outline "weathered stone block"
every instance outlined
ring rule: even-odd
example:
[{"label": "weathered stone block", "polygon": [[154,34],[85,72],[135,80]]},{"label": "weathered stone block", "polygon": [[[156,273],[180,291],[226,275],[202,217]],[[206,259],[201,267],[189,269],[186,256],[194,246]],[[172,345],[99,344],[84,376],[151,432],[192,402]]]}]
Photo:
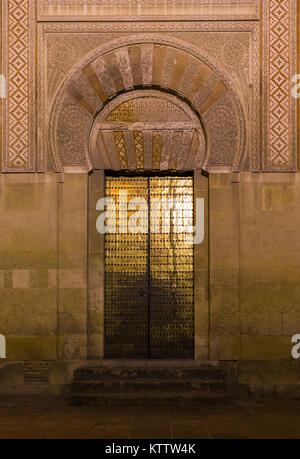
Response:
[{"label": "weathered stone block", "polygon": [[291,337],[283,336],[241,336],[241,360],[277,360],[284,359],[291,360]]},{"label": "weathered stone block", "polygon": [[21,288],[29,288],[30,280],[30,271],[28,270],[13,270],[12,277],[13,275],[13,287],[14,289]]},{"label": "weathered stone block", "polygon": [[240,339],[238,335],[227,335],[211,335],[210,340],[210,360],[238,360],[240,357]]},{"label": "weathered stone block", "polygon": [[7,336],[7,361],[19,361],[26,360],[30,361],[35,360],[56,360],[57,356],[57,338],[54,336]]},{"label": "weathered stone block", "polygon": [[0,387],[3,386],[7,386],[11,388],[14,387],[22,385],[24,381],[24,375],[23,377],[24,367],[24,363],[22,362],[2,362],[4,363],[0,363]]}]

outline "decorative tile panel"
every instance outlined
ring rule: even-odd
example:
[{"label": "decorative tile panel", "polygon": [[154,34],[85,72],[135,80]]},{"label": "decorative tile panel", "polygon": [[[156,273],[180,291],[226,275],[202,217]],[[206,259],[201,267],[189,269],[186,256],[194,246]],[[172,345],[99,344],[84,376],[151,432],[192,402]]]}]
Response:
[{"label": "decorative tile panel", "polygon": [[2,9],[3,27],[3,70],[7,83],[7,97],[4,101],[3,108],[3,172],[26,172],[34,170],[35,156],[35,111],[34,88],[34,61],[35,45],[34,2],[30,0],[4,0]]},{"label": "decorative tile panel", "polygon": [[292,77],[296,73],[296,23],[297,17],[295,0],[264,0],[264,26],[263,30],[264,52],[264,84],[263,88],[264,100],[263,108],[264,112],[265,128],[264,132],[263,167],[264,171],[290,171],[296,169],[296,137],[297,133],[296,108],[296,101],[292,96]]}]

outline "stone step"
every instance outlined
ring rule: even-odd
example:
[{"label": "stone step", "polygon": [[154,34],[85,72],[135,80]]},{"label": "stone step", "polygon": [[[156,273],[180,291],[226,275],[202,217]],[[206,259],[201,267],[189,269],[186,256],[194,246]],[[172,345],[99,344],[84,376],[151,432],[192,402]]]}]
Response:
[{"label": "stone step", "polygon": [[121,405],[126,406],[149,405],[176,405],[202,403],[215,403],[228,401],[230,397],[226,394],[206,393],[208,392],[202,393],[198,391],[191,391],[193,392],[181,393],[160,393],[162,392],[155,393],[151,392],[139,393],[115,393],[111,394],[95,393],[71,393],[66,397],[67,403],[71,406],[91,405],[94,406],[106,406]]},{"label": "stone step", "polygon": [[164,361],[160,362],[146,361],[119,362],[113,361],[105,361],[97,366],[85,366],[75,370],[72,384],[64,387],[63,396],[70,405],[90,404],[95,405],[131,405],[156,404],[177,404],[201,401],[216,401],[228,399],[226,379],[224,372],[218,366],[200,363],[195,361],[189,362],[183,361],[178,362]]},{"label": "stone step", "polygon": [[69,387],[70,393],[92,392],[97,392],[105,394],[110,393],[135,393],[150,392],[155,393],[160,392],[164,393],[173,392],[186,392],[195,391],[220,393],[226,391],[226,383],[221,380],[213,380],[213,379],[206,381],[202,379],[149,379],[124,379],[118,380],[109,378],[101,380],[92,380],[74,381]]},{"label": "stone step", "polygon": [[170,368],[156,367],[125,367],[111,368],[103,366],[97,367],[86,367],[75,370],[74,375],[74,381],[94,380],[102,380],[103,378],[116,379],[124,379],[133,378],[137,379],[142,378],[149,378],[153,379],[157,378],[170,379],[191,379],[195,378],[202,379],[205,381],[215,380],[220,381],[224,381],[224,375],[221,369],[216,367],[185,367],[181,368],[177,367]]}]

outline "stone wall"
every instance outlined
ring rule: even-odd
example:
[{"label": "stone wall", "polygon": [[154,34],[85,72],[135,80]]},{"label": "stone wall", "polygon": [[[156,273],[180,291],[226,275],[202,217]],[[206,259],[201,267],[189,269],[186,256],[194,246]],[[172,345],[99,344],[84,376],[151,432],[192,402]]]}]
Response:
[{"label": "stone wall", "polygon": [[242,175],[240,187],[240,316],[241,329],[240,350],[242,363],[240,369],[240,381],[246,381],[257,388],[261,386],[272,393],[274,385],[284,386],[276,390],[288,390],[286,385],[300,384],[300,362],[291,359],[291,337],[299,333],[300,327],[300,236],[299,232],[300,216],[299,212],[300,198],[300,189],[299,174],[265,175],[260,174],[252,176]]},{"label": "stone wall", "polygon": [[23,384],[25,379],[25,361],[56,361],[58,349],[57,318],[58,295],[57,288],[58,242],[57,231],[58,219],[57,196],[57,177],[52,174],[39,175],[33,174],[23,174],[5,175],[1,174],[0,179],[1,183],[0,206],[0,293],[1,303],[0,326],[1,334],[5,335],[7,342],[7,360],[0,360],[0,385],[2,390],[10,390]]},{"label": "stone wall", "polygon": [[53,174],[39,175],[1,175],[0,214],[0,271],[1,305],[0,325],[1,333],[7,336],[8,360],[51,360],[57,358],[57,264],[58,260],[57,251],[58,244],[57,231],[58,218],[57,205],[57,180]]},{"label": "stone wall", "polygon": [[59,360],[76,360],[87,357],[87,231],[88,227],[87,216],[88,197],[87,192],[88,178],[86,174],[64,174],[63,182],[58,185],[58,300],[57,322],[59,341],[58,356]]},{"label": "stone wall", "polygon": [[[103,193],[103,174],[47,174],[40,175],[23,174],[1,175],[0,220],[0,282],[1,302],[0,331],[7,337],[7,359],[0,362],[0,389],[29,391],[60,390],[60,385],[70,381],[73,369],[90,359],[91,364],[103,356],[103,267],[99,261],[103,255],[103,241],[94,229],[93,209],[99,193]],[[209,250],[209,260],[205,258],[205,247],[200,249],[195,273],[196,319],[199,323],[196,345],[198,357],[227,363],[236,367],[239,383],[248,385],[256,393],[294,393],[300,390],[299,362],[291,358],[291,337],[300,332],[300,216],[298,210],[300,203],[300,174],[240,174],[240,182],[232,183],[230,174],[211,174],[208,179],[200,175],[195,177],[195,191],[207,194],[205,180],[209,185],[209,199],[206,199],[209,225],[208,236],[204,243]],[[209,261],[209,289],[205,281]],[[91,216],[88,222],[88,208]]]},{"label": "stone wall", "polygon": [[[103,172],[55,173],[49,155],[52,136],[64,143],[67,129],[73,139],[83,133],[79,104],[87,105],[81,95],[65,113],[66,127],[59,123],[51,136],[50,114],[58,89],[77,75],[79,87],[90,96],[88,82],[81,74],[82,69],[89,66],[93,53],[108,53],[116,48],[115,40],[132,56],[142,54],[141,50],[131,47],[140,37],[157,44],[168,43],[208,59],[237,95],[249,117],[241,131],[252,140],[243,151],[245,157],[242,162],[229,165],[226,170],[234,173],[210,173],[208,179],[195,172],[195,194],[206,197],[206,238],[201,248],[195,248],[195,316],[197,327],[195,338],[196,358],[221,361],[226,367],[236,369],[237,382],[247,385],[255,393],[300,394],[300,362],[291,358],[291,336],[300,333],[300,173],[293,173],[297,168],[295,141],[295,102],[292,98],[286,76],[296,72],[296,31],[295,0],[264,0],[262,9],[259,0],[234,1],[236,16],[232,16],[226,2],[211,1],[208,9],[203,0],[185,0],[183,9],[174,1],[177,7],[172,18],[158,0],[142,0],[148,7],[148,15],[137,7],[139,0],[113,0],[114,4],[120,3],[124,6],[110,11],[112,0],[103,0],[101,12],[107,19],[101,22],[94,0],[6,0],[0,12],[3,43],[0,52],[0,73],[7,77],[8,98],[0,99],[1,143],[0,206],[0,333],[7,337],[7,360],[0,360],[0,391],[60,391],[61,385],[71,381],[74,368],[87,361],[92,364],[103,356],[103,263],[103,240],[95,231],[95,203],[103,191]],[[169,64],[162,71],[165,76],[156,82],[157,88],[168,90],[169,71],[190,81],[189,72],[179,72],[181,51],[175,73]],[[217,116],[211,128],[211,140],[218,129],[220,152],[223,147],[222,130]],[[114,50],[107,75],[119,73],[125,60],[114,61]],[[67,143],[62,156],[74,155],[79,143]],[[62,164],[73,168],[87,163],[75,158]],[[140,78],[140,68],[132,57],[134,78]],[[83,4],[90,17],[73,6]],[[17,27],[22,33],[17,37],[11,32]],[[216,158],[217,171],[225,165]],[[128,4],[135,15],[128,17]],[[87,146],[89,139],[87,134],[83,139]],[[300,42],[300,30],[298,26],[298,46]],[[261,106],[265,111],[260,120]],[[182,86],[176,79],[176,89]],[[192,97],[184,92],[189,102]],[[222,112],[226,120],[231,117]]]}]

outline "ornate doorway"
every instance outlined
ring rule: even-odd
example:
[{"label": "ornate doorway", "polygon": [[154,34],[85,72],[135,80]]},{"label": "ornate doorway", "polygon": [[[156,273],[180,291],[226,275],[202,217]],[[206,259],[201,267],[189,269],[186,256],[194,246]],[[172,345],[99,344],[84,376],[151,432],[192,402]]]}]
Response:
[{"label": "ornate doorway", "polygon": [[[106,197],[117,205],[108,206],[107,217],[108,231],[105,238],[105,358],[194,358],[194,256],[192,227],[193,223],[193,178],[189,176],[177,176],[144,176],[128,177],[106,176]],[[137,223],[135,229],[131,226],[133,222]]]},{"label": "ornate doorway", "polygon": [[[201,172],[206,160],[207,144],[206,133],[199,115],[181,98],[157,89],[135,89],[115,97],[102,107],[95,117],[89,135],[89,152],[93,170],[89,175],[89,297],[88,320],[88,359],[117,358],[191,358],[204,360],[209,357],[208,276],[208,183],[207,174]],[[100,215],[97,211],[97,201],[105,197],[117,198],[120,190],[125,190],[125,181],[128,186],[128,196],[143,198],[151,201],[154,192],[152,184],[157,183],[158,196],[162,196],[163,181],[170,177],[189,180],[192,188],[189,199],[203,199],[205,203],[205,241],[192,247],[189,262],[183,261],[185,255],[178,254],[179,244],[175,244],[173,263],[170,235],[161,241],[155,233],[147,232],[147,237],[143,234],[107,234],[105,246],[104,235],[97,230],[96,223]],[[150,220],[154,213],[149,206],[143,218]],[[194,276],[201,276],[201,283],[193,283]],[[187,272],[180,272],[179,259],[182,266]],[[169,195],[170,183],[164,194]],[[135,189],[134,180],[140,184]],[[175,233],[177,239],[181,236]]]}]

